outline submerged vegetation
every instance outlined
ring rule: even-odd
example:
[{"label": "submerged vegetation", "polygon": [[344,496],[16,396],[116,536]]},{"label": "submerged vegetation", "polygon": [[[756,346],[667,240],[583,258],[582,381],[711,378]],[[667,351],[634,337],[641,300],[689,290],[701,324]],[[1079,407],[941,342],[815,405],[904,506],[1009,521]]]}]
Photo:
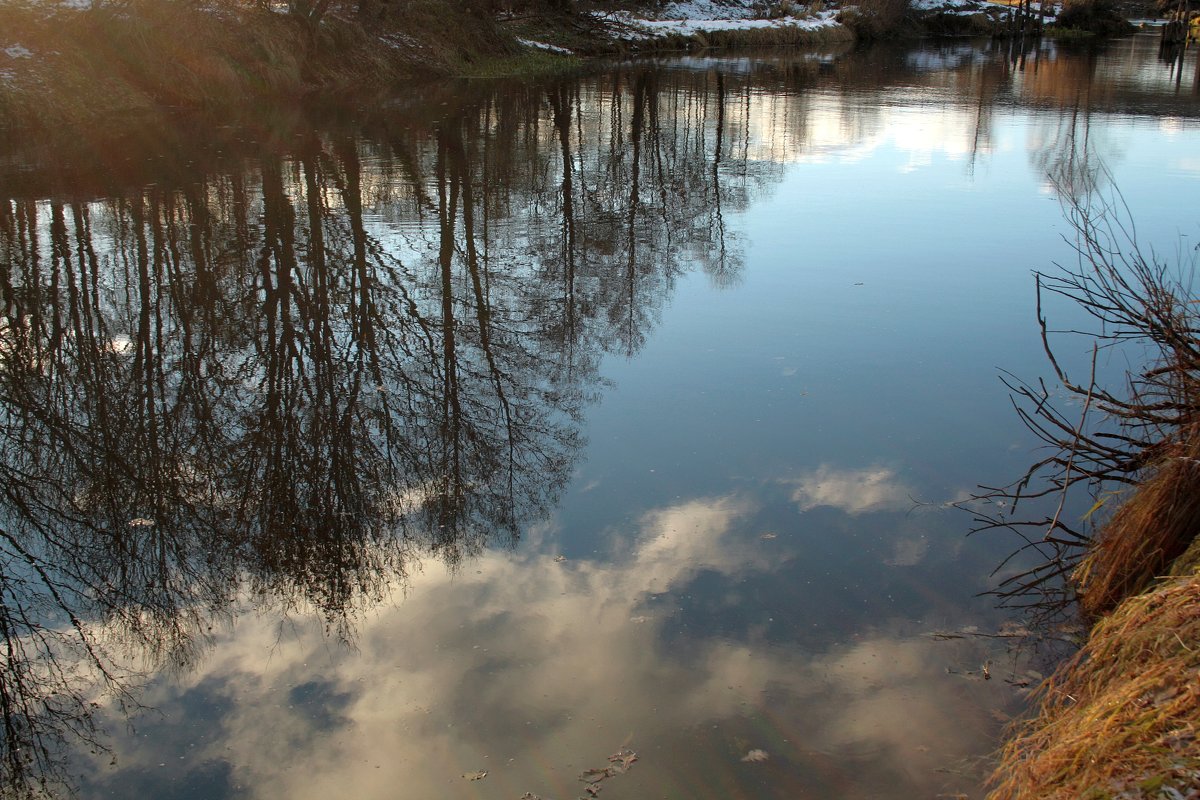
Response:
[{"label": "submerged vegetation", "polygon": [[[1055,406],[1063,402],[1044,386],[1011,382],[1020,418],[1051,448],[1051,455],[1035,464],[1020,481],[982,498],[1007,506],[1050,500],[1045,517],[980,517],[983,528],[1004,527],[1021,533],[1024,551],[1037,551],[1043,560],[1007,578],[997,591],[1005,602],[1044,611],[1073,598],[1095,625],[1083,648],[1038,689],[1036,714],[1015,731],[994,774],[992,800],[1019,798],[1101,798],[1183,797],[1200,782],[1200,695],[1194,679],[1200,661],[1200,437],[1200,306],[1192,290],[1195,251],[1174,268],[1140,249],[1132,226],[1114,204],[1098,209],[1079,203],[1069,208],[1077,237],[1078,264],[1055,275],[1039,275],[1039,316],[1045,348],[1062,389],[1079,411],[1070,415]],[[1095,322],[1089,380],[1076,381],[1059,362],[1041,302],[1045,292],[1073,299]],[[1105,388],[1096,377],[1101,353],[1145,360],[1118,391]],[[1070,498],[1084,490],[1093,502],[1079,524],[1072,521]]]}]

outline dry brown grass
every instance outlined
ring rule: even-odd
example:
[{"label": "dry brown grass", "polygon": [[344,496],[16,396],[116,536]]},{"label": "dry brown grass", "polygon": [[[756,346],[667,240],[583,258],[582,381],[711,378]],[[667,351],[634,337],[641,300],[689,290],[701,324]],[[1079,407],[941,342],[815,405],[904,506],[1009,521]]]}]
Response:
[{"label": "dry brown grass", "polygon": [[1200,587],[1200,574],[1169,579],[1153,590],[1125,601],[1114,613],[1097,624],[1086,646],[1038,689],[1038,714],[1015,730],[1002,753],[987,800],[1125,800],[1133,798],[1200,798]]},{"label": "dry brown grass", "polygon": [[1123,600],[1145,589],[1155,577],[1163,575],[1174,560],[1185,552],[1194,540],[1200,524],[1200,431],[1182,437],[1184,444],[1177,445],[1102,528],[1074,573],[1083,610],[1094,617],[1109,612]]}]

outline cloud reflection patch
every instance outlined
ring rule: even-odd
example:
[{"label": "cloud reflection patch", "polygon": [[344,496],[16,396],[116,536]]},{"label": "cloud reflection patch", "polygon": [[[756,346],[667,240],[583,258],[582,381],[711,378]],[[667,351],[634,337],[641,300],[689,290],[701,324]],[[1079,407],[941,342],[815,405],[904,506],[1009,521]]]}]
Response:
[{"label": "cloud reflection patch", "polygon": [[870,512],[903,510],[911,506],[913,493],[910,487],[899,478],[893,469],[880,466],[861,469],[838,469],[828,465],[823,465],[794,481],[792,499],[803,512],[822,506],[833,507],[853,516]]},{"label": "cloud reflection patch", "polygon": [[[688,501],[643,516],[629,533],[634,544],[616,562],[578,558],[557,565],[544,555],[489,551],[458,574],[433,565],[415,577],[408,593],[361,623],[356,653],[334,650],[316,627],[281,640],[277,626],[262,617],[242,619],[236,635],[219,640],[202,668],[181,682],[212,694],[218,730],[200,738],[199,756],[230,762],[234,778],[254,798],[395,797],[396,785],[414,797],[459,796],[482,785],[490,797],[576,797],[578,771],[619,746],[634,745],[645,757],[619,787],[633,796],[729,797],[695,790],[688,775],[704,772],[714,790],[769,776],[777,796],[819,796],[834,781],[838,798],[866,798],[903,783],[900,796],[925,796],[970,786],[974,780],[938,770],[989,747],[995,726],[985,710],[1005,693],[1001,680],[975,686],[990,699],[969,696],[961,678],[947,674],[946,666],[969,668],[981,659],[968,641],[938,642],[882,627],[852,632],[844,642],[813,648],[731,640],[701,631],[671,642],[658,635],[671,601],[649,616],[643,613],[647,595],[683,585],[699,569],[736,575],[773,569],[775,564],[735,535],[755,509],[749,501],[729,497]],[[851,508],[879,508],[903,496],[889,471],[826,472],[818,496],[833,499],[832,478],[868,494]],[[171,760],[144,740],[121,758],[127,769]],[[323,701],[317,715],[294,689],[319,680]],[[487,781],[463,783],[462,774],[487,770]],[[745,755],[759,751],[771,753],[765,764],[747,763]],[[170,697],[156,697],[155,706],[170,707]],[[162,686],[164,694],[189,688]]]}]

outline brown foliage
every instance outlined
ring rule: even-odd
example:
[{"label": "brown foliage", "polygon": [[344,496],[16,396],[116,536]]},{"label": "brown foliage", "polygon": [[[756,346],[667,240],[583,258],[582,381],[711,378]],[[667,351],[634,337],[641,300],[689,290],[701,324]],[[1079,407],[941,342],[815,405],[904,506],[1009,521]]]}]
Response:
[{"label": "brown foliage", "polygon": [[1094,616],[1109,612],[1125,598],[1144,590],[1154,578],[1164,574],[1174,560],[1184,553],[1195,538],[1200,520],[1200,431],[1191,434],[1184,443],[1174,446],[1155,471],[1116,512],[1103,527],[1074,574],[1084,612]]}]

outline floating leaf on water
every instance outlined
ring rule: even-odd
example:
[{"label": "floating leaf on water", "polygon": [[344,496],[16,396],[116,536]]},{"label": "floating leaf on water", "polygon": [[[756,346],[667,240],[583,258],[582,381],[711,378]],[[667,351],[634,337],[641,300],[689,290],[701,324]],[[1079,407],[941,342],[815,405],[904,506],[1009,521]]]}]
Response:
[{"label": "floating leaf on water", "polygon": [[1011,620],[1001,623],[998,633],[1003,636],[1018,638],[1022,638],[1030,636],[1031,632],[1026,626]]},{"label": "floating leaf on water", "polygon": [[579,776],[579,780],[591,784],[595,784],[611,776],[614,773],[608,768],[594,768],[583,771]]},{"label": "floating leaf on water", "polygon": [[462,777],[470,781],[476,781],[481,780],[488,775],[488,771],[477,771],[473,772],[464,773]]},{"label": "floating leaf on water", "polygon": [[609,769],[613,772],[619,774],[625,773],[638,758],[637,753],[627,748],[623,748],[607,758],[612,765]]},{"label": "floating leaf on water", "polygon": [[147,527],[154,526],[155,524],[154,520],[139,517],[133,519],[128,522],[128,527]]},{"label": "floating leaf on water", "polygon": [[741,758],[741,762],[756,763],[766,762],[769,758],[769,754],[765,750],[759,749],[751,749],[746,755]]}]

